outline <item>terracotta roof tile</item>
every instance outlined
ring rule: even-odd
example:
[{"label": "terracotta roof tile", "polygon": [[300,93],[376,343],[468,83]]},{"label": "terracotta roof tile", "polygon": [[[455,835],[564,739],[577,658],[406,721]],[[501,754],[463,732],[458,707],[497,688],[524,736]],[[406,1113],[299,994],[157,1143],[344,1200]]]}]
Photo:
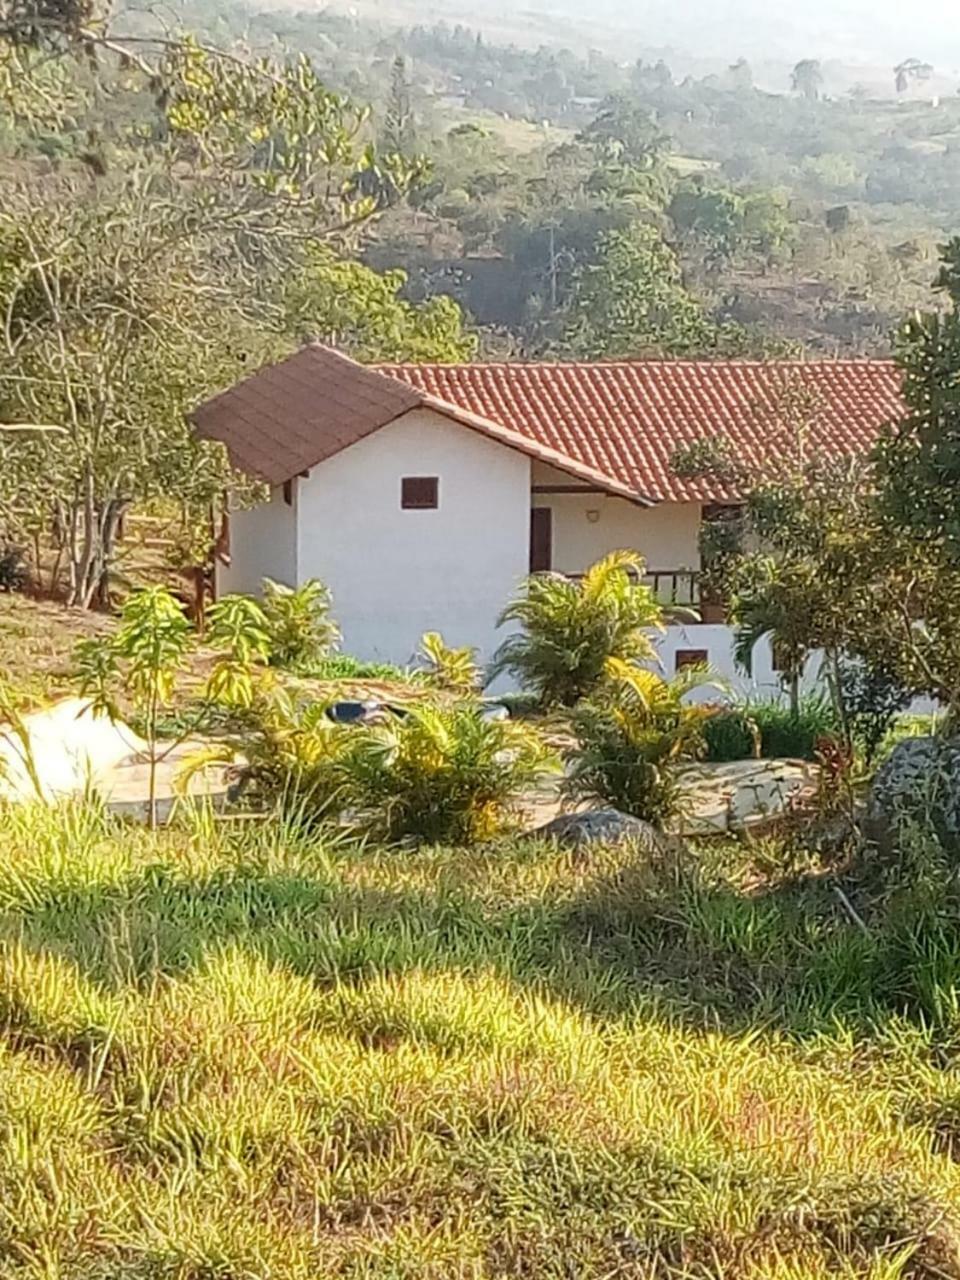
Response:
[{"label": "terracotta roof tile", "polygon": [[681,361],[575,364],[379,365],[380,371],[460,410],[487,417],[600,473],[627,488],[662,501],[720,501],[735,495],[714,480],[684,481],[672,474],[672,460],[677,450],[707,436],[725,438],[741,462],[758,464],[784,446],[790,429],[781,417],[785,389],[801,386],[811,395],[809,446],[835,456],[863,454],[873,445],[883,427],[902,413],[900,373],[891,361],[838,360],[815,362]]},{"label": "terracotta roof tile", "polygon": [[813,362],[682,361],[576,364],[381,365],[368,369],[327,348],[312,344],[200,406],[192,417],[201,435],[225,443],[236,467],[276,485],[329,458],[415,408],[426,406],[531,456],[635,501],[720,501],[736,496],[714,480],[682,481],[671,472],[675,451],[706,436],[725,438],[741,461],[757,464],[783,448],[788,428],[781,419],[784,390],[799,386],[809,391],[812,410],[809,445],[835,455],[864,453],[902,409],[899,372],[892,362],[845,360]]}]

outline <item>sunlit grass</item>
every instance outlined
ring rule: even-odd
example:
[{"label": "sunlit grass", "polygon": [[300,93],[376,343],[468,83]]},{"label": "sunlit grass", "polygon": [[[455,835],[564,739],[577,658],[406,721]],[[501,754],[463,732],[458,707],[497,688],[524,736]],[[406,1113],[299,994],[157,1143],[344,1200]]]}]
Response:
[{"label": "sunlit grass", "polygon": [[904,909],[866,904],[868,936],[845,916],[823,873],[758,886],[756,865],[772,866],[775,851],[716,848],[660,866],[612,851],[585,859],[529,844],[403,854],[309,837],[273,824],[220,824],[202,813],[157,836],[81,807],[0,816],[0,1276],[236,1278],[365,1277],[773,1277],[777,1280],[959,1276],[960,1021],[955,1016],[950,950]]}]

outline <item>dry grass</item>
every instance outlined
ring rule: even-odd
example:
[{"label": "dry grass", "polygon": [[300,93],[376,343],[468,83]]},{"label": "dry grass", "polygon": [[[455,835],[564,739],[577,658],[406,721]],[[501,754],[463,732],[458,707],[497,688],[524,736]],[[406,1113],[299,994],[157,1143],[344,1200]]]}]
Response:
[{"label": "dry grass", "polygon": [[[870,940],[846,922],[821,879],[745,895],[743,853],[724,849],[695,865],[652,866],[621,852],[584,861],[531,845],[401,855],[310,839],[275,822],[231,828],[198,814],[159,836],[110,824],[93,808],[0,816],[0,1277],[355,1278],[779,1277],[960,1277],[960,1172],[950,1154],[960,1087],[960,1021],[947,998],[954,970],[928,946],[926,980],[911,1000],[892,979],[923,959],[900,954],[917,919],[870,917]],[[938,1020],[922,1002],[922,991],[941,997]]]},{"label": "dry grass", "polygon": [[56,603],[32,600],[20,595],[0,595],[0,670],[22,697],[24,706],[28,707],[76,692],[71,682],[72,654],[78,641],[103,633],[113,625],[110,619],[102,615],[69,610]]}]

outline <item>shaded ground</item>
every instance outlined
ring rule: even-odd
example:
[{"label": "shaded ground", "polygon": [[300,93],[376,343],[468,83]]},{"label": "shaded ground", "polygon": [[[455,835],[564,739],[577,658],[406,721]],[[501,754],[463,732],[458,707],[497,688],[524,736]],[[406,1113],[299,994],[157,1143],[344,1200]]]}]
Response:
[{"label": "shaded ground", "polygon": [[949,1009],[950,969],[929,954],[923,981],[911,983],[910,928],[934,937],[915,913],[900,923],[866,907],[870,938],[848,922],[822,876],[765,876],[762,892],[743,888],[758,872],[732,845],[666,866],[600,850],[587,861],[531,845],[404,854],[302,837],[278,827],[195,822],[155,837],[82,810],[0,814],[0,1279],[75,1277],[396,1280],[936,1280],[960,1278],[960,1173],[950,1154],[960,1080],[957,1014]]}]

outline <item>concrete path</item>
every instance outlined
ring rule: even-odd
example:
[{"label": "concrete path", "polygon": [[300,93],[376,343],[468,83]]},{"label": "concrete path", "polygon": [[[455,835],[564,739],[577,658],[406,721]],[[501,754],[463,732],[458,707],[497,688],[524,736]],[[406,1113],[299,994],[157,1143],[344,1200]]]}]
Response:
[{"label": "concrete path", "polygon": [[[12,728],[0,728],[0,798],[15,802],[35,799],[39,796],[50,802],[90,790],[101,796],[112,811],[146,819],[149,807],[149,767],[146,743],[124,723],[93,715],[87,701],[72,697],[22,719],[30,749]],[[189,739],[158,764],[156,791],[159,817],[165,821],[178,797],[177,776],[186,761],[210,743]],[[223,767],[211,767],[191,780],[189,795],[209,797],[216,805],[225,802],[228,783]]]},{"label": "concrete path", "polygon": [[[726,763],[706,763],[684,766],[680,773],[680,813],[671,827],[671,833],[687,837],[701,837],[756,832],[775,823],[793,806],[811,801],[816,791],[819,770],[814,764],[799,760],[751,760]],[[547,824],[564,811],[556,781],[529,796],[523,808],[524,827],[531,830]],[[576,808],[595,807],[588,804]]]},{"label": "concrete path", "polygon": [[[110,812],[144,821],[149,819],[149,764],[146,756],[127,757],[98,780],[98,791]],[[156,788],[157,820],[162,823],[167,822],[177,802],[183,799],[183,788],[178,785],[178,776],[185,763],[198,752],[210,746],[209,742],[188,740],[174,749],[157,767]],[[191,778],[185,794],[194,799],[205,799],[218,809],[226,805],[229,782],[226,769],[221,766],[210,766]]]},{"label": "concrete path", "polygon": [[817,765],[801,760],[749,760],[718,764],[698,764],[685,768],[681,778],[682,810],[676,825],[677,833],[686,836],[706,836],[755,832],[774,823],[795,806],[810,802],[816,793],[819,774]]}]

